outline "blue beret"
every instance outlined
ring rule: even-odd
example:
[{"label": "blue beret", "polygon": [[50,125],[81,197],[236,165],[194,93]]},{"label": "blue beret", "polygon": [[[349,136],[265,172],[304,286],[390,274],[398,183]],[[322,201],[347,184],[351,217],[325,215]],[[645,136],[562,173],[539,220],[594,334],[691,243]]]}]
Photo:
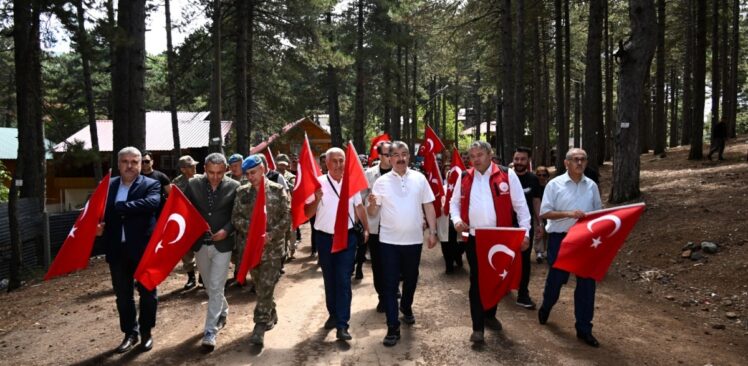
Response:
[{"label": "blue beret", "polygon": [[246,171],[254,168],[262,163],[260,157],[257,155],[251,155],[244,159],[242,165],[242,171],[246,172]]},{"label": "blue beret", "polygon": [[228,164],[232,164],[236,162],[242,162],[243,158],[243,156],[237,153],[232,155],[228,158]]}]

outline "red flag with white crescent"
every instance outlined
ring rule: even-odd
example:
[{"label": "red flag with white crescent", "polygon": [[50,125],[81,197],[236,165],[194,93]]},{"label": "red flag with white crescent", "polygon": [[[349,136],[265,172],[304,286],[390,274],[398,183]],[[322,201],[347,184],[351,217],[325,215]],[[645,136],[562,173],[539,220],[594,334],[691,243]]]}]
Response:
[{"label": "red flag with white crescent", "polygon": [[266,159],[268,167],[268,170],[276,170],[276,166],[273,155],[271,151],[269,144],[263,152],[264,155]]},{"label": "red flag with white crescent", "polygon": [[444,196],[444,186],[440,170],[437,163],[435,153],[430,153],[425,156],[423,168],[430,188],[435,197],[434,206],[436,217],[440,217],[442,214],[442,200]]},{"label": "red flag with white crescent", "polygon": [[646,207],[644,203],[640,203],[591,212],[571,227],[561,244],[558,255],[553,267],[572,273],[582,278],[591,278],[597,281],[602,280],[616,255]]},{"label": "red flag with white crescent", "polygon": [[466,170],[458,150],[455,146],[452,151],[452,157],[450,167],[450,169],[447,174],[447,183],[446,200],[444,208],[445,215],[449,215],[450,206],[449,203],[453,195],[455,186],[458,179],[460,179],[462,175],[462,172]]},{"label": "red flag with white crescent", "polygon": [[424,139],[420,147],[417,155],[422,156],[426,156],[430,153],[437,154],[441,152],[444,148],[443,144],[435,132],[430,126],[426,125],[425,134]]},{"label": "red flag with white crescent", "polygon": [[390,137],[388,133],[385,133],[375,137],[371,140],[369,159],[368,157],[368,165],[371,166],[373,161],[380,156],[377,150],[377,146],[379,142],[386,141],[390,141]]},{"label": "red flag with white crescent", "polygon": [[348,224],[351,219],[355,222],[355,212],[349,212],[349,199],[363,190],[368,188],[368,182],[354,146],[350,141],[346,150],[345,167],[340,190],[334,229],[333,244],[331,249],[331,253],[335,253],[345,250],[348,246]]},{"label": "red flag with white crescent", "polygon": [[316,168],[315,161],[307,136],[305,134],[305,139],[298,160],[296,182],[293,188],[291,204],[292,225],[294,229],[310,219],[306,216],[304,208],[306,199],[313,195],[315,191],[321,187],[317,178],[319,170]]},{"label": "red flag with white crescent", "polygon": [[522,269],[521,248],[522,242],[525,236],[525,229],[501,227],[497,228],[475,228],[475,247],[478,264],[478,272],[479,292],[482,305],[485,310],[489,309],[497,305],[503,297],[513,289],[518,289],[521,278]]},{"label": "red flag with white crescent", "polygon": [[84,209],[79,215],[44,278],[44,280],[86,268],[95,242],[97,226],[103,220],[109,189],[110,179],[111,173],[108,173],[97,186],[87,203],[85,204]]},{"label": "red flag with white crescent", "polygon": [[236,281],[243,285],[246,279],[246,275],[248,271],[256,267],[260,262],[264,250],[267,232],[267,218],[266,201],[265,178],[263,177],[262,183],[257,186],[257,194],[250,222],[242,259],[236,277]]},{"label": "red flag with white crescent", "polygon": [[136,280],[149,290],[153,290],[166,278],[181,259],[191,248],[210,228],[208,224],[179,188],[172,185],[172,189],[159,217],[151,237],[134,275]]}]

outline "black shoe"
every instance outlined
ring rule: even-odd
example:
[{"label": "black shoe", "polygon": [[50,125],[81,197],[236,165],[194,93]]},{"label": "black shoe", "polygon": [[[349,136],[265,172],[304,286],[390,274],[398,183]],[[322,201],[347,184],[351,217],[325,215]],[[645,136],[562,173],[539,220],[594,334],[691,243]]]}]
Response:
[{"label": "black shoe", "polygon": [[256,323],[252,333],[249,340],[250,343],[257,346],[263,346],[264,344],[264,334],[266,330],[266,325],[263,323]]},{"label": "black shoe", "polygon": [[482,331],[473,331],[473,332],[470,337],[470,341],[474,343],[480,343],[484,342],[485,338],[484,337],[484,332]]},{"label": "black shoe", "polygon": [[397,291],[396,296],[399,300],[402,296],[400,289],[398,287]]},{"label": "black shoe", "polygon": [[445,274],[449,275],[454,273],[455,271],[454,267],[447,267],[445,270]]},{"label": "black shoe", "polygon": [[415,318],[412,312],[413,311],[406,311],[401,307],[400,307],[399,311],[403,313],[403,322],[406,324],[411,325],[415,323]]},{"label": "black shoe", "polygon": [[334,316],[330,316],[326,321],[324,324],[324,329],[330,330],[335,328],[336,326],[337,321]]},{"label": "black shoe", "polygon": [[463,268],[463,261],[461,257],[459,257],[459,258],[455,260],[455,265],[460,268]]},{"label": "black shoe", "polygon": [[233,278],[228,279],[225,283],[224,289],[228,289],[232,286],[238,284],[238,283],[235,278],[231,277]]},{"label": "black shoe", "polygon": [[200,287],[204,287],[204,284],[201,273],[199,276],[198,274],[198,282]]},{"label": "black shoe", "polygon": [[363,279],[363,275],[362,266],[363,265],[359,264],[356,267],[355,274],[355,278],[356,280],[360,280]]},{"label": "black shoe", "polygon": [[486,328],[488,328],[495,331],[501,331],[503,328],[501,323],[497,318],[489,317],[491,318],[486,318],[484,322]]},{"label": "black shoe", "polygon": [[537,264],[541,264],[543,263],[543,259],[542,255],[538,255],[536,258],[536,262]]},{"label": "black shoe", "polygon": [[266,323],[266,331],[269,331],[273,329],[278,322],[277,314],[271,321]]},{"label": "black shoe", "polygon": [[121,343],[115,350],[116,353],[124,353],[128,351],[132,348],[138,343],[139,339],[137,334],[134,334],[130,335],[126,335],[122,342]]},{"label": "black shoe", "polygon": [[538,316],[539,322],[541,325],[545,325],[547,323],[549,316],[549,314],[550,312],[546,310],[541,307],[538,311]]},{"label": "black shoe", "polygon": [[220,330],[224,328],[227,322],[227,317],[224,315],[220,315],[218,319],[216,324],[217,330]]},{"label": "black shoe", "polygon": [[519,306],[524,308],[528,310],[532,310],[536,309],[536,305],[531,299],[529,296],[522,296],[517,298],[516,304]]},{"label": "black shoe", "polygon": [[146,352],[150,351],[153,347],[153,339],[151,335],[149,334],[145,335],[145,333],[142,338],[141,349],[145,352]]},{"label": "black shoe", "polygon": [[582,340],[588,345],[596,348],[600,346],[600,345],[596,338],[590,333],[581,333],[577,332],[577,338],[581,339]]},{"label": "black shoe", "polygon": [[348,331],[347,328],[339,328],[337,329],[336,338],[339,340],[343,340],[345,341],[350,340],[353,338],[352,337]]},{"label": "black shoe", "polygon": [[400,338],[400,331],[399,327],[388,327],[387,335],[384,337],[383,341],[383,345],[389,347],[395,346]]},{"label": "black shoe", "polygon": [[385,311],[383,303],[381,301],[377,303],[376,309],[377,313],[384,313]]},{"label": "black shoe", "polygon": [[189,290],[195,287],[196,286],[196,282],[195,275],[194,271],[191,271],[187,273],[188,277],[188,279],[186,283],[183,288],[183,290]]}]

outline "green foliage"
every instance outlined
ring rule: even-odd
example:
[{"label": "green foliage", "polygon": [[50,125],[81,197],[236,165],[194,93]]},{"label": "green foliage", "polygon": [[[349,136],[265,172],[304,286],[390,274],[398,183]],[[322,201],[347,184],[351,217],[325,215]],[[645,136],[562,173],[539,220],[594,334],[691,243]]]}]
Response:
[{"label": "green foliage", "polygon": [[6,185],[12,178],[8,170],[0,160],[0,203],[8,202],[9,196],[9,189]]}]

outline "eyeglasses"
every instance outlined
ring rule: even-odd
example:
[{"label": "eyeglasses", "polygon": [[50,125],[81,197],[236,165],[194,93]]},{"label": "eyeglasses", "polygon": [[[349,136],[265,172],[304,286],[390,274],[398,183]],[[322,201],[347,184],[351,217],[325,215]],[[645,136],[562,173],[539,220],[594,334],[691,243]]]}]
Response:
[{"label": "eyeglasses", "polygon": [[388,153],[383,153],[379,155],[386,157],[390,157],[390,154]]},{"label": "eyeglasses", "polygon": [[146,164],[150,164],[151,162],[151,160],[142,160],[142,163]]},{"label": "eyeglasses", "polygon": [[535,174],[539,177],[547,177],[550,175],[547,173],[538,173],[540,174]]},{"label": "eyeglasses", "polygon": [[571,162],[578,164],[582,164],[588,161],[586,157],[582,157],[580,158],[575,158],[567,159]]}]

